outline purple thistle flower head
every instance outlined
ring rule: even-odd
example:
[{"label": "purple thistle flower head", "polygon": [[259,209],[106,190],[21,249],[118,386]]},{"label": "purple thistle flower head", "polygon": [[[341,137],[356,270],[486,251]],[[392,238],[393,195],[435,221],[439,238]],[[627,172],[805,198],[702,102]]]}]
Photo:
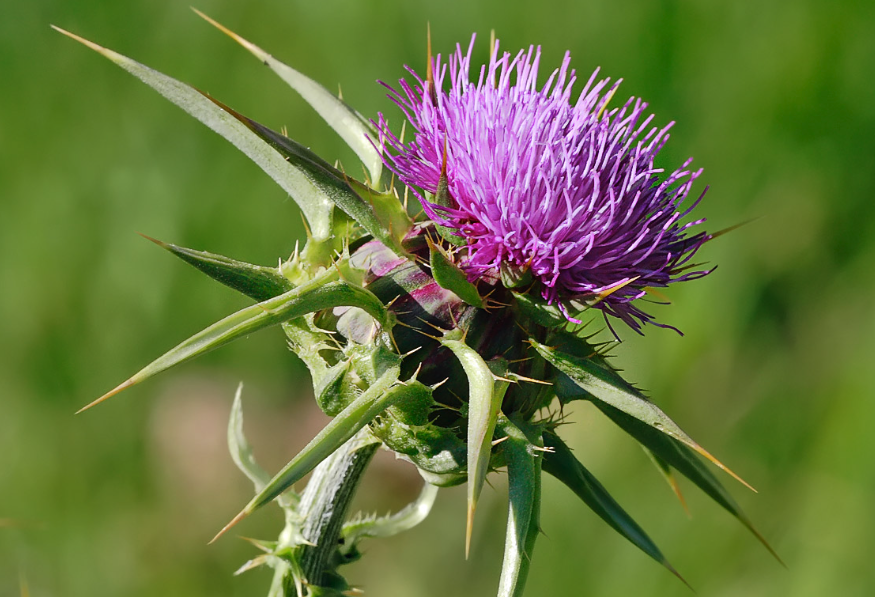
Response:
[{"label": "purple thistle flower head", "polygon": [[[544,298],[567,312],[571,300],[594,305],[640,332],[643,323],[659,324],[632,302],[644,296],[646,288],[697,278],[707,274],[688,263],[708,236],[704,231],[688,236],[687,229],[703,221],[681,222],[698,201],[681,213],[681,205],[702,170],[690,171],[691,158],[667,177],[653,162],[668,139],[671,123],[661,129],[650,125],[654,116],[645,114],[647,104],[633,96],[622,107],[607,108],[620,81],[608,88],[609,79],[596,81],[596,69],[575,101],[571,96],[576,72],[569,68],[569,53],[540,89],[537,84],[540,48],[500,54],[495,42],[488,65],[481,66],[476,84],[470,80],[473,37],[466,53],[459,45],[446,64],[439,55],[433,60],[433,81],[425,81],[409,68],[415,83],[401,79],[398,92],[388,85],[391,100],[402,110],[414,129],[414,138],[407,144],[391,132],[382,113],[377,124],[385,147],[384,161],[416,195],[430,219],[450,229],[468,244],[462,263],[473,278],[498,272],[503,263],[530,270]],[[450,201],[441,206],[431,201],[438,189],[444,158]]]}]

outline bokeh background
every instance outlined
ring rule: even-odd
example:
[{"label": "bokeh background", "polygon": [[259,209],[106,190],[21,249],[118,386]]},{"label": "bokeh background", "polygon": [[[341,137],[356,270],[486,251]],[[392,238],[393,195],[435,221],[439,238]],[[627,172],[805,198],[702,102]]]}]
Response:
[{"label": "bokeh background", "polygon": [[[644,96],[661,122],[679,121],[662,158],[668,167],[693,154],[711,188],[699,211],[716,230],[754,217],[758,220],[708,245],[701,253],[719,269],[704,280],[670,290],[673,306],[660,308],[660,318],[685,330],[686,337],[654,328],[643,338],[625,331],[617,362],[687,430],[760,489],[757,496],[725,480],[788,565],[785,570],[733,519],[686,483],[690,521],[642,452],[592,409],[575,405],[566,432],[580,457],[646,529],[702,596],[867,596],[875,594],[875,156],[875,2],[786,0],[722,2],[679,0],[430,2],[406,1],[199,0],[199,8],[330,87],[342,84],[344,97],[367,115],[391,109],[376,79],[397,80],[405,63],[421,68],[425,60],[425,23],[430,20],[437,51],[481,33],[480,57],[493,27],[507,49],[541,43],[547,68],[568,48],[582,74],[600,65],[606,75],[626,78],[620,94]],[[294,202],[231,146],[112,64],[48,29],[56,23],[208,91],[229,105],[350,166],[356,158],[306,105],[251,56],[190,12],[185,0],[4,2],[0,32],[0,595],[66,596],[257,595],[267,592],[268,571],[231,575],[255,550],[231,536],[208,548],[205,543],[250,496],[251,487],[226,456],[224,429],[236,383],[243,380],[248,432],[264,467],[275,471],[325,423],[313,406],[305,370],[285,348],[279,331],[264,331],[163,375],[82,416],[72,413],[187,336],[247,303],[141,239],[135,232],[268,265],[289,254],[304,232]],[[498,585],[505,508],[500,478],[482,506],[471,561],[463,559],[464,489],[443,491],[430,519],[406,535],[366,545],[367,556],[346,573],[372,596],[491,595]],[[543,522],[527,595],[689,596],[687,588],[615,534],[557,482],[546,480]],[[362,489],[359,506],[384,512],[401,506],[419,491],[415,471],[383,454]],[[265,511],[239,527],[242,534],[269,538],[278,531],[279,513]]]}]

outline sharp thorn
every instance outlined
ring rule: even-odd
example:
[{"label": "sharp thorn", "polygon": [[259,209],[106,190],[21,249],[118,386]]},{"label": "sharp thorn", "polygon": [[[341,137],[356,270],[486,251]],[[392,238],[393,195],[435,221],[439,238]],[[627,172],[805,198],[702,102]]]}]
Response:
[{"label": "sharp thorn", "polygon": [[75,414],[79,414],[95,406],[119,393],[125,389],[134,385],[138,382],[133,379],[135,378],[130,378],[118,386],[87,405],[79,409]]},{"label": "sharp thorn", "polygon": [[755,493],[759,493],[756,489],[742,478],[717,459],[706,450],[694,442],[693,443],[692,447],[701,455],[735,479],[743,485]]},{"label": "sharp thorn", "polygon": [[135,233],[147,240],[152,242],[157,245],[165,249],[170,248],[171,245],[140,232]]},{"label": "sharp thorn", "polygon": [[193,7],[191,7],[196,14],[227,35],[254,55],[264,63],[270,56],[262,50],[250,42],[246,40],[197,9]]},{"label": "sharp thorn", "polygon": [[519,374],[515,374],[516,378],[516,381],[524,381],[537,384],[551,386],[554,384],[551,382],[536,379],[525,376]]},{"label": "sharp thorn", "polygon": [[432,49],[431,39],[430,22],[427,25],[427,61],[426,94],[432,101],[433,105],[437,106],[437,99],[434,81],[434,73]]},{"label": "sharp thorn", "polygon": [[238,523],[246,517],[250,513],[245,509],[239,513],[226,525],[207,543],[212,544],[216,541],[229,530]]},{"label": "sharp thorn", "polygon": [[79,36],[54,25],[50,25],[51,28],[68,37],[83,44],[84,45],[102,54],[106,55],[109,50],[97,44]]},{"label": "sharp thorn", "polygon": [[[401,355],[402,358],[405,358],[413,354],[422,349],[421,345]],[[421,364],[420,362],[420,366],[421,368]]]},{"label": "sharp thorn", "polygon": [[470,551],[470,547],[473,529],[473,524],[476,505],[475,503],[469,502],[467,512],[466,532],[465,547],[465,559],[468,559]]}]

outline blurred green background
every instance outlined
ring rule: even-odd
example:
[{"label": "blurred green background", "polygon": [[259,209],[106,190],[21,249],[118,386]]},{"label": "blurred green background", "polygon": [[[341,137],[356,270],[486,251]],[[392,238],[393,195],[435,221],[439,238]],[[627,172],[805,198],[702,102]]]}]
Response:
[{"label": "blurred green background", "polygon": [[[653,328],[642,338],[625,331],[618,361],[683,427],[759,489],[758,496],[725,481],[787,563],[786,571],[733,519],[686,484],[693,520],[689,520],[641,451],[591,409],[575,405],[566,433],[579,456],[639,521],[702,596],[870,596],[875,588],[875,228],[875,2],[798,0],[718,2],[692,0],[424,2],[401,1],[200,0],[197,7],[320,81],[369,115],[392,110],[375,80],[396,81],[404,64],[423,67],[426,20],[431,22],[436,50],[445,52],[477,30],[483,45],[493,27],[507,49],[542,43],[546,70],[569,48],[578,71],[625,77],[622,94],[647,98],[659,122],[678,121],[663,158],[669,166],[693,154],[711,188],[699,211],[713,231],[757,216],[759,220],[707,246],[701,253],[720,268],[705,280],[671,289],[672,306],[658,309],[659,318],[682,328],[687,336]],[[82,416],[73,412],[182,339],[247,303],[159,250],[134,232],[267,265],[288,254],[303,235],[299,211],[280,189],[227,143],[106,60],[48,29],[52,22],[187,81],[271,127],[282,127],[323,156],[354,164],[354,156],[305,104],[248,54],[188,11],[187,2],[86,0],[5,2],[0,31],[0,597],[19,595],[22,578],[33,596],[261,595],[267,591],[268,572],[231,575],[255,550],[231,536],[208,548],[205,543],[249,497],[251,488],[227,457],[223,429],[237,382],[244,381],[248,433],[264,466],[276,471],[325,421],[313,406],[304,369],[286,349],[279,331],[265,331],[165,374]],[[442,492],[432,517],[407,535],[368,544],[366,558],[346,570],[372,596],[493,595],[498,582],[505,508],[500,478],[484,498],[471,561],[463,560],[464,488]],[[688,589],[616,534],[550,478],[528,595],[689,596]],[[399,507],[419,490],[415,471],[383,454],[374,466],[360,496],[361,507],[383,511]],[[279,528],[278,512],[265,512],[240,526],[242,534],[270,538]]]}]

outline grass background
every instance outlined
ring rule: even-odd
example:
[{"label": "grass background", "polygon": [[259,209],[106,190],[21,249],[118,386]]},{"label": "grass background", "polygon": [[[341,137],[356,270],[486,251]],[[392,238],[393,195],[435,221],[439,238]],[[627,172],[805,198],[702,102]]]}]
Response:
[{"label": "grass background", "polygon": [[[685,484],[694,519],[690,522],[640,450],[592,410],[576,406],[567,432],[579,456],[640,522],[702,596],[867,596],[875,593],[875,362],[875,4],[866,1],[776,0],[717,3],[703,0],[497,2],[202,0],[197,7],[332,88],[342,82],[344,97],[369,116],[390,108],[376,79],[397,80],[405,63],[422,68],[426,20],[440,52],[495,27],[506,49],[541,43],[545,70],[570,49],[577,70],[625,77],[622,94],[646,97],[659,122],[678,121],[663,157],[670,166],[693,154],[711,188],[699,211],[714,230],[757,216],[758,221],[707,246],[702,253],[720,268],[702,281],[672,289],[673,306],[659,309],[660,318],[685,330],[686,337],[653,328],[643,339],[627,332],[618,361],[684,428],[760,489],[756,496],[726,482],[788,564],[785,571],[729,516]],[[224,427],[236,383],[245,382],[247,429],[263,465],[275,471],[325,422],[313,405],[304,370],[284,348],[279,331],[262,332],[164,375],[80,417],[71,413],[182,339],[247,303],[135,236],[135,232],[268,265],[288,255],[303,234],[298,210],[270,180],[226,143],[112,64],[48,29],[52,22],[193,84],[273,128],[281,127],[322,155],[354,164],[354,157],[304,103],[244,51],[192,14],[184,1],[4,2],[0,33],[0,597],[18,595],[23,578],[34,596],[257,595],[267,591],[268,572],[230,576],[254,551],[232,537],[207,548],[206,541],[248,498],[251,489],[225,453]],[[499,479],[483,500],[472,560],[463,561],[464,489],[442,492],[432,517],[407,535],[368,544],[366,558],[346,572],[372,596],[490,595],[498,585],[505,508]],[[527,595],[691,595],[686,588],[614,533],[552,479],[546,481],[542,539],[536,551]],[[362,490],[361,507],[383,511],[399,507],[419,490],[415,473],[383,454]],[[265,512],[240,527],[241,533],[270,539],[280,524],[277,512]]]}]

